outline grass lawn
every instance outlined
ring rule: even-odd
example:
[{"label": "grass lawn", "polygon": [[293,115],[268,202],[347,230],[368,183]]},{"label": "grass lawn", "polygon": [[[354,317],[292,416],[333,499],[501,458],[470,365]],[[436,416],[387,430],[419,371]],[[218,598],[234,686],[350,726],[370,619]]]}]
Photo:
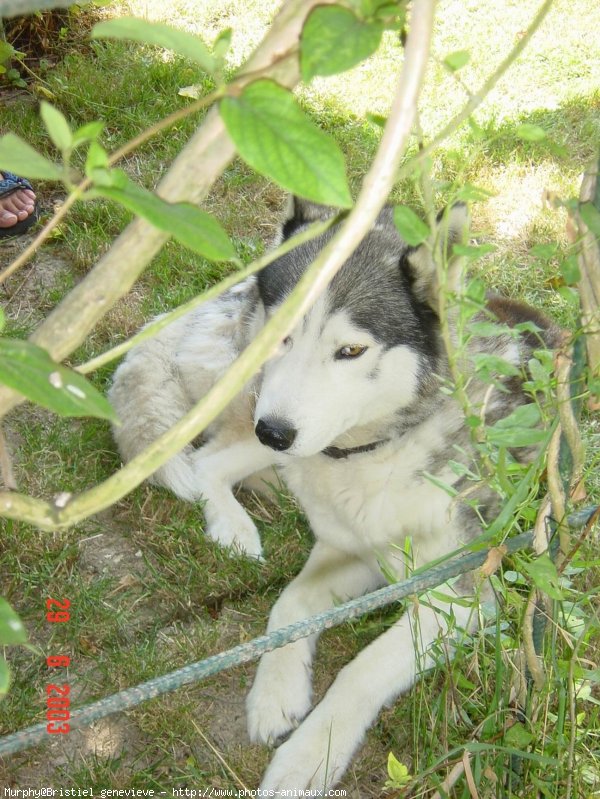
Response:
[{"label": "grass lawn", "polygon": [[[66,532],[44,533],[22,523],[0,520],[0,588],[26,624],[37,652],[12,648],[8,654],[15,678],[8,697],[0,705],[0,734],[44,720],[47,654],[70,654],[69,682],[74,706],[87,703],[262,634],[271,605],[305,560],[311,544],[310,532],[294,501],[282,495],[278,508],[248,499],[262,533],[266,557],[264,565],[232,558],[203,537],[201,508],[178,501],[166,491],[143,485],[110,509]],[[599,624],[594,606],[599,574],[594,552],[583,550],[566,586],[567,598],[548,637],[549,686],[535,714],[522,719],[514,708],[519,686],[511,686],[509,661],[515,661],[526,594],[516,562],[498,587],[509,598],[497,636],[493,623],[455,663],[426,677],[406,699],[383,713],[341,786],[357,799],[383,796],[389,751],[421,778],[412,796],[429,796],[469,744],[478,797],[565,797],[565,775],[559,768],[572,748],[572,797],[600,797]],[[569,328],[577,325],[577,307],[560,283],[560,267],[571,254],[566,234],[566,211],[550,199],[570,199],[578,194],[581,173],[597,152],[600,130],[600,6],[596,0],[558,0],[528,49],[473,116],[435,152],[429,165],[431,190],[441,208],[459,185],[472,184],[490,195],[472,207],[474,238],[496,248],[473,266],[491,288],[535,303]],[[247,743],[243,702],[255,667],[246,665],[0,762],[0,784],[13,787],[201,789],[256,788],[270,753]],[[88,42],[83,36],[56,66],[37,69],[29,91],[4,94],[0,132],[14,131],[51,155],[52,149],[37,114],[37,97],[48,97],[75,126],[100,118],[106,123],[102,142],[111,152],[158,119],[190,102],[178,94],[181,88],[199,83],[205,92],[211,83],[187,62],[151,48],[117,42]],[[442,0],[438,6],[433,53],[420,110],[420,124],[428,140],[447,123],[523,34],[539,4],[533,0]],[[78,492],[110,476],[119,466],[108,423],[61,419],[26,404],[12,413],[6,427],[20,490],[47,498],[60,491]],[[97,260],[131,217],[121,206],[100,200],[77,206],[38,255],[0,288],[8,335],[27,335]],[[381,130],[367,114],[386,114],[403,54],[398,41],[389,33],[375,56],[344,75],[318,80],[298,91],[303,107],[343,146],[352,186],[356,189],[377,147]],[[128,296],[106,316],[71,361],[78,363],[129,337],[148,318],[199,294],[224,271],[169,241]],[[196,32],[211,42],[222,28],[233,28],[230,68],[238,66],[260,40],[278,5],[274,0],[118,0],[98,13],[108,16],[129,13],[160,19]],[[205,204],[226,227],[242,260],[249,261],[269,246],[284,204],[284,193],[237,160],[227,169]],[[319,697],[342,665],[390,623],[393,610],[326,633],[320,644],[315,679]],[[153,188],[199,122],[189,117],[131,154],[123,166],[133,178]],[[600,421],[584,410],[583,428],[588,447],[587,484],[590,504],[599,500]],[[45,598],[69,597],[73,616],[67,625],[49,625],[45,618]],[[398,184],[394,199],[421,207],[420,187],[411,179]],[[45,212],[62,201],[65,193],[56,184],[36,184]],[[470,60],[456,76],[449,73],[442,60],[456,50],[469,50]],[[0,268],[9,264],[28,238],[1,244]],[[569,675],[569,632],[582,637],[578,666]],[[529,753],[518,762],[510,789],[505,783],[510,748]],[[524,123],[543,127],[548,137],[528,142],[517,135]],[[93,378],[102,390],[108,386],[113,367],[104,367]],[[451,795],[460,799],[475,796],[462,778]]]}]

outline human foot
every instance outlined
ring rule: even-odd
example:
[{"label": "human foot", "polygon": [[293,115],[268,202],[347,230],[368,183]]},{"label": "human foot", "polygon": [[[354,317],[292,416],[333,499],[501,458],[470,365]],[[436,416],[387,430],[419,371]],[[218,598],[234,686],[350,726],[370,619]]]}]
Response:
[{"label": "human foot", "polygon": [[37,219],[36,196],[29,181],[19,177],[9,172],[0,172],[0,237],[20,234],[26,231]]}]

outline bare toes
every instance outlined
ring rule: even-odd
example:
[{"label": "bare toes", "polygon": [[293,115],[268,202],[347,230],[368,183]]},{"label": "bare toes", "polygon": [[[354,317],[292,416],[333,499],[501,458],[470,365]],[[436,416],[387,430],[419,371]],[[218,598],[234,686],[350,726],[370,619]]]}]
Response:
[{"label": "bare toes", "polygon": [[14,226],[19,221],[16,215],[8,211],[0,210],[0,228],[8,228]]}]

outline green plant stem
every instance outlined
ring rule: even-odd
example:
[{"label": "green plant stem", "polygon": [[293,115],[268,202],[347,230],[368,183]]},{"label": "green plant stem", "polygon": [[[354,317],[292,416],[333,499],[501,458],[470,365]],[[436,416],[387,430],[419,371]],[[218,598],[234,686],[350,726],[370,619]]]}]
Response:
[{"label": "green plant stem", "polygon": [[223,409],[267,359],[280,341],[313,303],[372,226],[393,187],[396,169],[406,147],[415,117],[417,100],[427,64],[433,24],[435,0],[423,0],[413,10],[411,31],[405,48],[405,59],[391,112],[375,159],[366,177],[354,208],[339,231],[307,270],[287,300],[209,393],[172,428],[161,436],[139,455],[101,484],[73,498],[61,496],[59,502],[46,502],[23,495],[4,492],[0,494],[0,515],[23,520],[45,529],[67,527],[111,505],[138,485],[203,430]]}]

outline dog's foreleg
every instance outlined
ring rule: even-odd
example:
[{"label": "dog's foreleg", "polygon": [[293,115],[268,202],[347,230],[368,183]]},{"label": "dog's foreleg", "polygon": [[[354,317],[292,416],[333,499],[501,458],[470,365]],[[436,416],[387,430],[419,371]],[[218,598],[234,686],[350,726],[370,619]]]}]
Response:
[{"label": "dog's foreleg", "polygon": [[233,495],[233,486],[254,473],[274,464],[274,452],[262,444],[253,436],[227,445],[219,442],[218,437],[196,451],[192,457],[192,464],[195,486],[204,503],[204,511],[207,535],[220,544],[252,557],[260,558],[262,554],[260,538],[256,527],[245,510]]},{"label": "dog's foreleg", "polygon": [[[253,686],[247,698],[248,725],[250,737],[254,741],[273,743],[296,726],[310,710],[312,694],[312,663],[317,637],[312,635],[264,655],[259,664]],[[357,596],[381,584],[381,576],[358,559],[318,542],[300,574],[283,592],[274,606],[269,619],[268,633],[331,607],[337,602]]]},{"label": "dog's foreleg", "polygon": [[[425,600],[404,614],[395,625],[372,643],[342,670],[321,702],[293,734],[277,751],[265,775],[261,788],[265,790],[317,789],[325,791],[339,781],[369,728],[373,724],[382,708],[411,688],[418,676],[433,665],[432,647],[437,638],[446,641],[451,630],[467,629],[475,611],[471,608],[442,603],[436,596],[437,611],[425,605]],[[446,586],[442,591],[450,597],[452,590]]]}]

